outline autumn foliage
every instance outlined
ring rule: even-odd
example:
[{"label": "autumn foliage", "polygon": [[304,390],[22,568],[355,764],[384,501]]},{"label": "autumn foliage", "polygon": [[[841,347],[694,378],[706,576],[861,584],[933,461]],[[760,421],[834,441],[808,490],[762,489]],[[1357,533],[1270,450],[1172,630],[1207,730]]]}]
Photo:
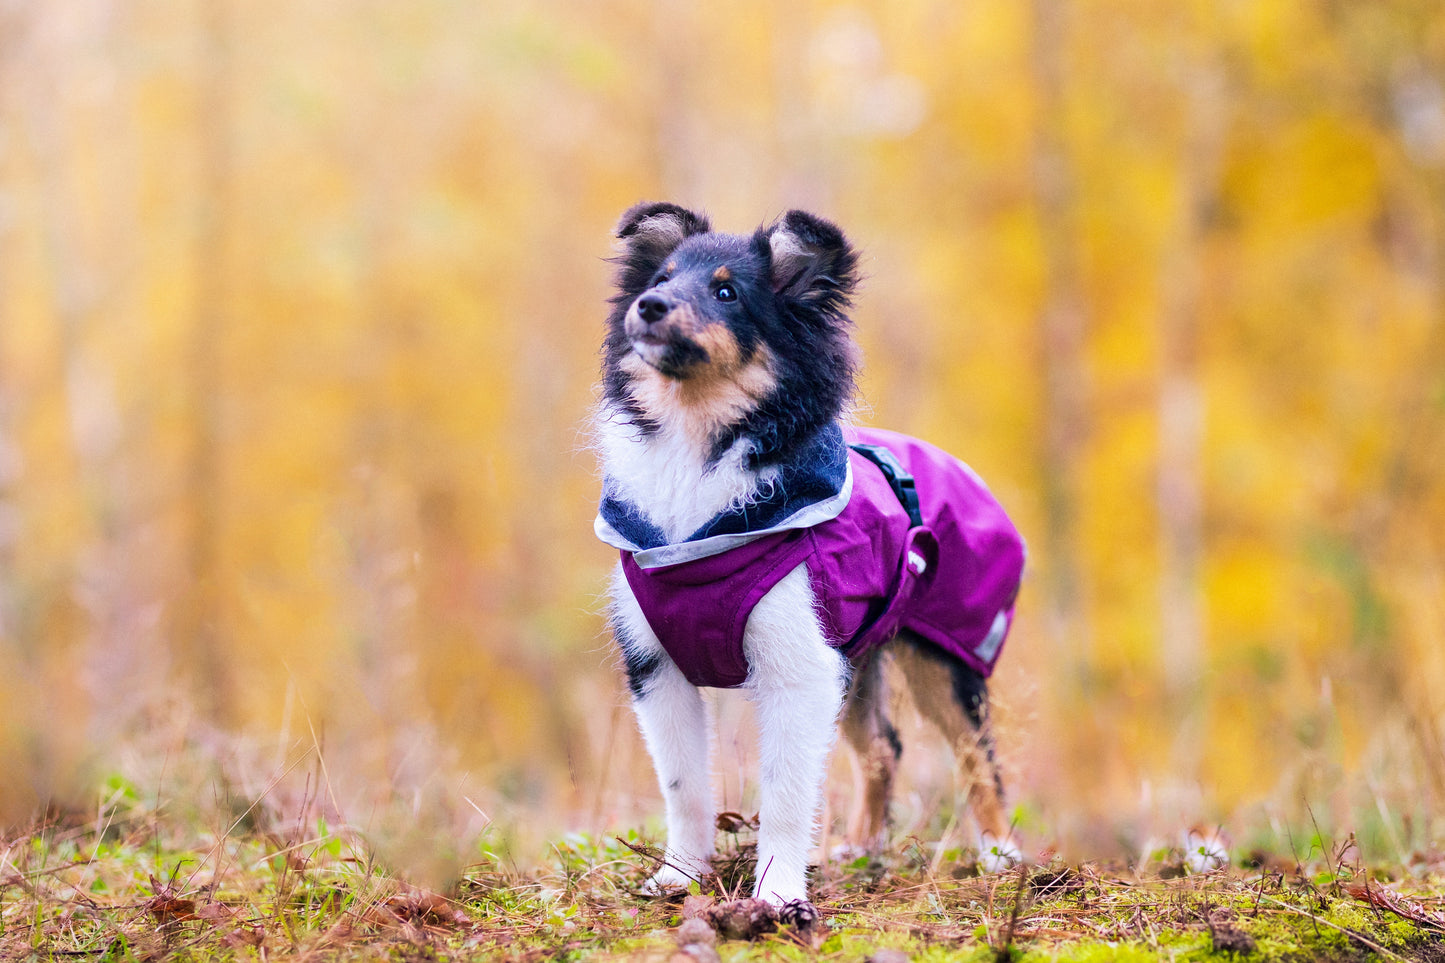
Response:
[{"label": "autumn foliage", "polygon": [[[658,806],[598,610],[611,555],[590,533],[597,485],[586,429],[608,288],[609,231],[619,212],[643,197],[705,207],[721,228],[744,231],[790,207],[812,208],[841,223],[866,253],[856,321],[866,365],[858,419],[924,436],[970,460],[1017,519],[1030,545],[1030,572],[998,681],[1005,773],[1028,832],[1102,850],[1262,811],[1357,830],[1366,849],[1423,846],[1445,810],[1445,70],[1445,20],[1434,1],[1159,3],[1144,0],[705,4],[118,2],[19,4],[0,10],[0,773],[0,815],[9,820],[89,799],[97,778],[121,770],[161,785],[174,747],[199,745],[240,797],[318,774],[291,794],[398,838],[464,838],[488,819],[545,830],[637,824]],[[920,827],[950,790],[946,757],[923,748],[908,755]],[[158,887],[146,910],[163,922],[202,912]],[[747,756],[733,712],[724,708],[724,752]],[[746,807],[746,783],[728,787],[729,807]]]}]

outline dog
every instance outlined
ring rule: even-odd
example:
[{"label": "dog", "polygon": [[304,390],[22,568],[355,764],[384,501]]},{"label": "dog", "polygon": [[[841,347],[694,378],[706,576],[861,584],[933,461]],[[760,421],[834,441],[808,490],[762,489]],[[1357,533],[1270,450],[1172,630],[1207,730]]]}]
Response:
[{"label": "dog", "polygon": [[610,624],[622,657],[635,715],[655,767],[666,806],[666,858],[646,889],[667,894],[710,872],[716,833],[708,715],[700,687],[741,687],[755,706],[759,732],[759,820],[754,896],[801,920],[815,914],[806,889],[827,763],[839,726],[861,763],[863,804],[849,834],[868,848],[885,842],[889,798],[902,748],[889,716],[883,653],[901,669],[918,708],[957,749],[986,856],[1014,861],[989,731],[987,679],[1009,628],[1024,561],[1023,541],[982,482],[960,461],[914,438],[846,425],[859,360],[848,317],[859,257],[836,224],[796,209],[749,235],[713,232],[706,216],[671,203],[642,203],[625,212],[617,229],[616,286],[602,351],[602,381],[595,428],[604,479],[596,533],[621,554],[611,582]]}]

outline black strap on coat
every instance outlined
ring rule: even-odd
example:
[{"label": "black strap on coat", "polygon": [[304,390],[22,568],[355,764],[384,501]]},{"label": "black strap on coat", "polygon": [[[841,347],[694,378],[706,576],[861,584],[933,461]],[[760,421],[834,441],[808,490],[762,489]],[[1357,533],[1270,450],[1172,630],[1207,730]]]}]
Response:
[{"label": "black strap on coat", "polygon": [[877,466],[883,473],[895,495],[909,516],[911,527],[916,528],[923,526],[919,501],[914,478],[902,465],[891,451],[881,445],[859,444],[850,444],[850,448],[862,455]]}]

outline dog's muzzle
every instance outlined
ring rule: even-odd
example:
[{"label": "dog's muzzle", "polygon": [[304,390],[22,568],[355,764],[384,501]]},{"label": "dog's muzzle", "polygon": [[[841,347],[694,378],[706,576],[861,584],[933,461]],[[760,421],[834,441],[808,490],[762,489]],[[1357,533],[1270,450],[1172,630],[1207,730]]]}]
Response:
[{"label": "dog's muzzle", "polygon": [[627,313],[624,328],[633,349],[647,364],[671,376],[679,375],[693,353],[690,342],[685,331],[685,318],[680,317],[675,302],[655,292],[648,292],[637,299]]}]

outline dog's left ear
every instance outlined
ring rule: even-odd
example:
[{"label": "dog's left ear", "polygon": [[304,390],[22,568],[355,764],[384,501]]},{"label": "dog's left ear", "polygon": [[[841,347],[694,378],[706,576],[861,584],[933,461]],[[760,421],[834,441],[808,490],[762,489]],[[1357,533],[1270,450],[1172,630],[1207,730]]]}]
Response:
[{"label": "dog's left ear", "polygon": [[769,255],[771,283],[775,292],[786,297],[830,303],[839,307],[847,300],[856,283],[857,256],[840,229],[830,222],[800,210],[791,210],[774,224],[759,231],[755,240]]}]

